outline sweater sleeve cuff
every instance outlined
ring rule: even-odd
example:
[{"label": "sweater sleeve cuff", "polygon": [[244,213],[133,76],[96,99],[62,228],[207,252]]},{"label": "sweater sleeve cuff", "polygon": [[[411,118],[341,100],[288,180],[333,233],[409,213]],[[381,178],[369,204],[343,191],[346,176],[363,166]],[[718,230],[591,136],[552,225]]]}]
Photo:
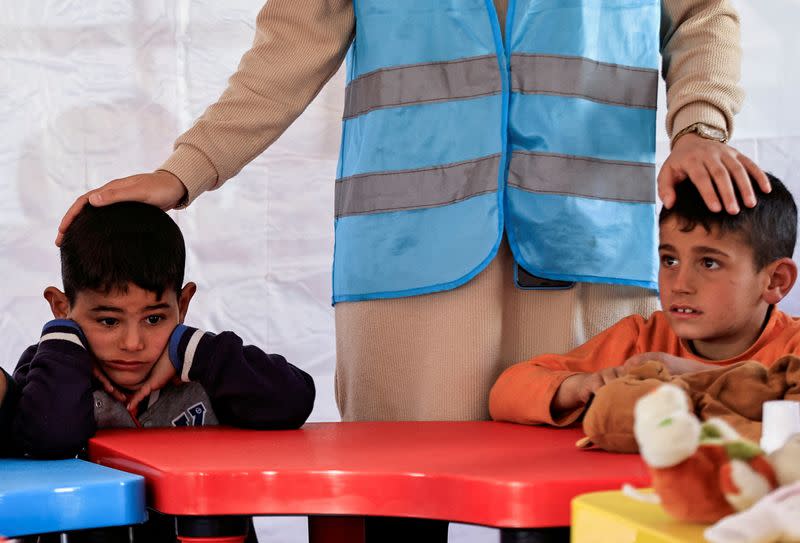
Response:
[{"label": "sweater sleeve cuff", "polygon": [[733,119],[726,119],[726,116],[718,109],[712,105],[706,102],[695,102],[682,107],[675,115],[668,119],[668,124],[667,128],[670,138],[677,134],[686,127],[699,122],[725,131],[730,139],[733,129]]},{"label": "sweater sleeve cuff", "polygon": [[585,406],[581,406],[572,410],[559,413],[557,417],[553,417],[552,405],[559,388],[566,379],[580,372],[571,372],[565,371],[563,372],[557,372],[543,396],[547,401],[547,413],[542,413],[543,423],[557,427],[564,427],[574,423],[581,417],[585,410]]},{"label": "sweater sleeve cuff", "polygon": [[170,360],[175,368],[177,373],[183,382],[190,382],[189,375],[191,370],[199,343],[205,333],[201,330],[183,325],[179,324],[172,333],[169,341],[168,350]]},{"label": "sweater sleeve cuff", "polygon": [[68,341],[73,343],[84,349],[87,348],[88,343],[80,327],[76,322],[66,319],[55,319],[46,323],[43,328],[39,343],[58,340],[63,341]]},{"label": "sweater sleeve cuff", "polygon": [[181,180],[187,190],[187,198],[179,204],[178,208],[186,207],[192,203],[199,195],[208,190],[212,190],[217,187],[218,179],[218,172],[208,157],[197,148],[187,144],[179,144],[171,155],[158,169],[170,172]]}]

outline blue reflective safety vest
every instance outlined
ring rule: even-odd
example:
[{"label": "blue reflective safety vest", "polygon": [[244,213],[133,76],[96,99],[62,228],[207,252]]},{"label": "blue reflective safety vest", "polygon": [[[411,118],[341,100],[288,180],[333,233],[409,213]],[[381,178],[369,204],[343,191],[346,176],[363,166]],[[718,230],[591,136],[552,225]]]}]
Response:
[{"label": "blue reflective safety vest", "polygon": [[342,142],[335,192],[336,208],[333,284],[334,302],[408,296],[452,289],[472,279],[494,258],[505,231],[516,261],[529,272],[547,278],[656,287],[655,132],[659,53],[660,0],[509,0],[504,44],[492,0],[354,0],[357,33],[348,55]]}]

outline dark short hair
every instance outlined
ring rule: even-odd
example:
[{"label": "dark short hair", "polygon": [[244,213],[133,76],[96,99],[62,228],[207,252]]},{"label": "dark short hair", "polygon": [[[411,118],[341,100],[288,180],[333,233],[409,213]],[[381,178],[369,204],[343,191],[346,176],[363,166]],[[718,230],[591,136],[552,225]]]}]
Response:
[{"label": "dark short hair", "polygon": [[762,192],[755,181],[751,177],[751,181],[758,204],[753,208],[749,208],[744,205],[738,190],[735,191],[740,210],[738,214],[732,215],[724,211],[716,213],[708,209],[695,185],[687,179],[676,186],[676,201],[671,209],[662,208],[659,218],[659,225],[671,217],[677,217],[681,231],[686,232],[692,231],[699,223],[709,233],[714,227],[718,228],[720,233],[739,233],[753,250],[756,269],[760,270],[769,263],[784,257],[792,257],[795,245],[797,232],[797,207],[791,194],[783,183],[773,175],[767,173],[772,189],[769,193]]},{"label": "dark short hair", "polygon": [[123,202],[101,207],[85,206],[75,218],[64,235],[61,247],[61,274],[65,293],[70,303],[74,303],[76,294],[84,290],[94,290],[108,293],[114,290],[125,292],[130,282],[147,291],[154,292],[159,299],[168,288],[180,293],[183,280],[185,261],[185,245],[181,231],[169,215],[157,207],[137,202]]}]

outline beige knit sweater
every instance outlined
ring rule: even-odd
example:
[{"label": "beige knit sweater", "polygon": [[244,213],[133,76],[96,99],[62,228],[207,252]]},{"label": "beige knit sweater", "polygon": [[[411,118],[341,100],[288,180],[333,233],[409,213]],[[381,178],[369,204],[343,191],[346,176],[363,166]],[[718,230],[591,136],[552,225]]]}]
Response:
[{"label": "beige knit sweater", "polygon": [[[204,191],[216,189],[272,144],[303,111],[338,69],[353,38],[355,26],[352,0],[269,0],[257,16],[257,30],[253,46],[242,58],[238,69],[231,77],[227,88],[218,101],[210,106],[191,128],[177,139],[174,152],[160,168],[174,174],[187,186],[189,204]],[[738,85],[741,57],[738,16],[729,0],[662,0],[661,40],[664,75],[667,87],[667,133],[671,135],[697,121],[732,131],[734,115],[742,105],[743,93]],[[508,0],[494,0],[500,19],[504,21]]]}]

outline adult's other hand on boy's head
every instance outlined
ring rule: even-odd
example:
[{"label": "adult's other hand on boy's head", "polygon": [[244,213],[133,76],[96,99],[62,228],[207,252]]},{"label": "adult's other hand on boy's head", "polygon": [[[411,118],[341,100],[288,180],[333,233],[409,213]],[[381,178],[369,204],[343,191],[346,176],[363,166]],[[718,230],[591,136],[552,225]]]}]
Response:
[{"label": "adult's other hand on boy's head", "polygon": [[92,190],[77,198],[64,215],[58,229],[55,245],[60,246],[63,236],[70,224],[87,203],[98,207],[124,201],[136,201],[150,204],[165,210],[173,209],[186,197],[187,189],[178,177],[168,171],[160,170],[152,173],[139,174],[111,181],[96,189]]},{"label": "adult's other hand on boy's head", "polygon": [[648,352],[635,355],[629,358],[623,365],[625,373],[631,369],[650,361],[662,362],[671,375],[678,375],[708,370],[717,368],[717,366],[711,364],[707,364],[691,359],[679,357],[661,352]]},{"label": "adult's other hand on boy's head", "polygon": [[710,211],[719,212],[724,208],[729,214],[736,214],[740,211],[734,192],[734,183],[747,207],[756,206],[756,198],[750,179],[750,174],[764,193],[771,190],[769,181],[764,173],[752,160],[727,144],[703,138],[693,133],[689,133],[677,138],[670,154],[659,172],[657,183],[659,196],[665,207],[671,208],[675,201],[675,186],[688,178],[697,188]]},{"label": "adult's other hand on boy's head", "polygon": [[127,409],[132,415],[136,416],[138,406],[140,402],[146,398],[153,392],[162,388],[171,382],[176,376],[176,370],[169,358],[168,349],[165,349],[153,367],[145,382],[140,386],[130,398],[127,405]]}]

